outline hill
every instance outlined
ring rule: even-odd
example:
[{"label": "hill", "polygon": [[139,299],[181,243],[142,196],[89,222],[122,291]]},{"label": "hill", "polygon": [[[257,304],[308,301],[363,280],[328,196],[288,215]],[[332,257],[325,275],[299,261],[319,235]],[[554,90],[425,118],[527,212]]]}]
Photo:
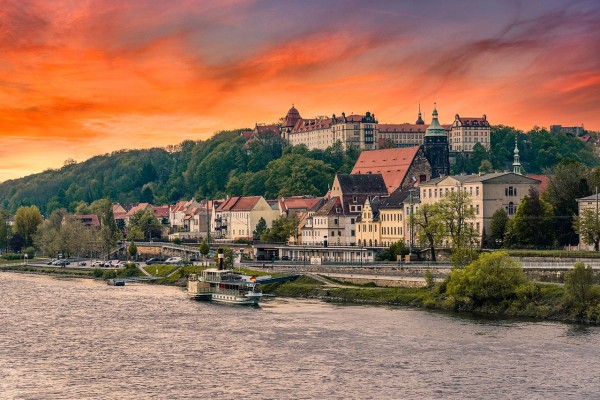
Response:
[{"label": "hill", "polygon": [[[339,143],[325,150],[309,150],[304,146],[286,146],[279,136],[267,132],[247,141],[240,134],[241,130],[219,132],[206,141],[185,141],[175,147],[120,151],[94,157],[84,162],[69,164],[58,170],[50,170],[0,184],[0,207],[13,212],[21,205],[37,205],[46,216],[54,209],[65,208],[73,212],[80,202],[90,203],[96,199],[106,198],[123,203],[150,202],[156,204],[172,203],[183,198],[217,198],[229,195],[261,195],[269,198],[302,194],[324,195],[336,172],[349,173],[360,152],[355,149],[343,150]],[[545,130],[536,128],[526,133],[504,126],[492,126],[491,150],[487,151],[481,146],[477,146],[469,159],[459,159],[453,168],[454,172],[477,172],[485,159],[492,169],[509,170],[513,159],[514,139],[518,134],[521,161],[528,173],[546,173],[564,158],[570,158],[588,166],[596,166],[600,164],[592,145],[572,136],[564,134],[552,134]]]}]

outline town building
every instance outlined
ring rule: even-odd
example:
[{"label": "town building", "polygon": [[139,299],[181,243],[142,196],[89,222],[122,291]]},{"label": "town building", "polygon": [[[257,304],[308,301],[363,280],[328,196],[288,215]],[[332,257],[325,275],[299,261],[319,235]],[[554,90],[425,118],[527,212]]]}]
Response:
[{"label": "town building", "polygon": [[585,131],[584,128],[583,124],[580,126],[570,126],[570,127],[559,125],[550,125],[550,133],[555,134],[563,133],[566,134],[577,137],[583,135]]},{"label": "town building", "polygon": [[467,155],[472,152],[475,144],[480,143],[486,150],[490,150],[491,136],[491,130],[490,125],[485,114],[481,118],[471,117],[461,117],[456,113],[455,119],[448,134],[448,139],[451,153],[463,153]]},{"label": "town building", "polygon": [[515,213],[523,198],[528,195],[531,189],[539,191],[540,181],[512,172],[503,172],[501,173],[443,176],[424,183],[419,186],[421,204],[431,204],[439,201],[455,191],[462,191],[469,194],[472,202],[472,206],[475,210],[475,218],[471,222],[480,236],[489,233],[493,214],[502,207],[511,218]]},{"label": "town building", "polygon": [[253,233],[260,219],[264,219],[268,227],[272,226],[273,221],[279,217],[279,213],[277,208],[274,209],[262,196],[240,197],[235,196],[227,199],[218,205],[215,210],[215,231],[213,235],[218,238],[233,240],[243,239],[247,240],[252,239]]},{"label": "town building", "polygon": [[[591,210],[597,217],[600,213],[600,194],[594,194],[589,196],[577,199],[578,207],[578,215],[581,216],[584,210]],[[587,243],[580,235],[579,240],[579,247],[591,250],[595,249],[593,243]]]},{"label": "town building", "polygon": [[414,147],[396,148],[379,150],[365,151],[361,152],[351,172],[353,174],[381,174],[385,182],[388,192],[391,193],[400,188],[407,188],[412,187],[418,182],[424,182],[430,179],[432,171],[423,147]]}]

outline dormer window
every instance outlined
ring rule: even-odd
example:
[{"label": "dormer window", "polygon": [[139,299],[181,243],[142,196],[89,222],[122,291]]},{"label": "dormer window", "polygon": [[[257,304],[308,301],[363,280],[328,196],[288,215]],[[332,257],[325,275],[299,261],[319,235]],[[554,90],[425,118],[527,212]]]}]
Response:
[{"label": "dormer window", "polygon": [[357,201],[357,196],[353,196],[353,202],[356,203]]}]

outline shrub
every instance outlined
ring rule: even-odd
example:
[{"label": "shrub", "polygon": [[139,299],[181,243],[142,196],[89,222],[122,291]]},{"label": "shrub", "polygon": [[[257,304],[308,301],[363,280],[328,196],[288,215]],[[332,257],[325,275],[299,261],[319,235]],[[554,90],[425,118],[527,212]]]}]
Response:
[{"label": "shrub", "polygon": [[582,314],[587,306],[592,296],[592,292],[594,281],[594,277],[592,268],[583,264],[582,262],[579,262],[574,265],[574,270],[565,273],[564,284],[564,297],[567,303],[572,305],[576,314]]},{"label": "shrub", "polygon": [[479,258],[464,269],[454,269],[449,277],[449,281],[447,285],[447,293],[452,296],[463,301],[471,299],[477,306],[489,301],[497,302],[514,297],[519,286],[524,284],[528,281],[519,262],[509,257],[507,253],[503,252],[493,252],[495,253],[482,254]]},{"label": "shrub", "polygon": [[99,278],[102,277],[104,273],[105,272],[98,268],[97,268],[93,270],[93,275],[95,278]]},{"label": "shrub", "polygon": [[432,288],[435,284],[435,279],[431,270],[426,270],[425,275],[425,280],[427,289],[428,288]]},{"label": "shrub", "polygon": [[451,265],[455,268],[463,268],[475,261],[479,256],[479,252],[476,250],[465,248],[458,248],[453,251],[450,259]]},{"label": "shrub", "polygon": [[102,279],[112,279],[116,278],[117,275],[116,274],[113,270],[106,270],[108,271],[103,271]]}]

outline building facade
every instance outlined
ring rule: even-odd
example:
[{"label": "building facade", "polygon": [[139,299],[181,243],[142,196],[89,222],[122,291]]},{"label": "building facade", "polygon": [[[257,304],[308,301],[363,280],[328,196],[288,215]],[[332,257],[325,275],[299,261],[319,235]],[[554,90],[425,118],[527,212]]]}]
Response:
[{"label": "building facade", "polygon": [[475,144],[480,143],[486,150],[490,150],[490,144],[491,134],[490,125],[485,114],[480,118],[470,117],[464,118],[456,114],[455,119],[448,134],[450,151],[460,153],[471,153]]}]

